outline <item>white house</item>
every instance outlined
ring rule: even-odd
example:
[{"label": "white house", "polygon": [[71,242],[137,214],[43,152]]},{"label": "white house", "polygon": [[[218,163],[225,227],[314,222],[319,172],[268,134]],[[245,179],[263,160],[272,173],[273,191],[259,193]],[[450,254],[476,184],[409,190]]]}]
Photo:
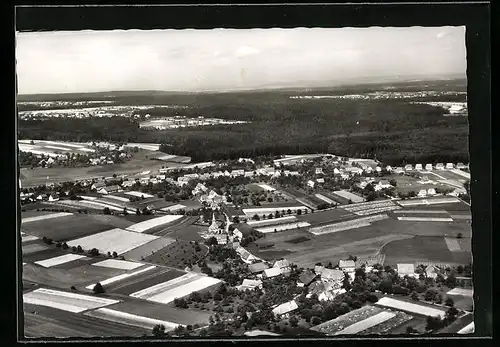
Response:
[{"label": "white house", "polygon": [[372,173],[373,172],[373,168],[369,166],[366,166],[366,168],[364,168],[364,171],[368,173]]},{"label": "white house", "polygon": [[55,194],[51,194],[50,196],[49,194],[48,201],[59,201],[59,195]]},{"label": "white house", "polygon": [[392,167],[388,165],[386,167],[386,171],[391,172],[392,171]]},{"label": "white house", "polygon": [[419,171],[422,171],[423,169],[423,168],[422,164],[416,164],[415,169]]},{"label": "white house", "polygon": [[275,316],[282,318],[287,318],[289,315],[289,313],[299,308],[298,307],[298,306],[294,299],[292,301],[284,303],[275,307],[272,311]]},{"label": "white house", "polygon": [[405,171],[411,171],[413,170],[413,166],[411,164],[407,164],[406,166],[405,164]]},{"label": "white house", "polygon": [[397,264],[397,272],[399,276],[403,277],[406,275],[413,277],[417,276],[416,275],[415,272],[415,268],[414,264]]},{"label": "white house", "polygon": [[380,180],[377,185],[374,186],[375,191],[379,191],[383,189],[385,189],[393,187],[389,182],[388,180]]},{"label": "white house", "polygon": [[419,197],[426,197],[427,195],[427,190],[425,189],[421,189],[417,195]]},{"label": "white house", "polygon": [[307,183],[307,187],[308,186],[312,188],[314,188],[315,182],[311,180],[310,179]]},{"label": "white house", "polygon": [[457,197],[462,194],[466,194],[468,192],[463,188],[457,188],[452,192],[448,194],[456,197]]},{"label": "white house", "polygon": [[262,289],[263,284],[261,280],[244,279],[241,285],[237,287],[238,290],[243,291],[247,290],[252,290],[256,288],[258,288]]},{"label": "white house", "polygon": [[323,169],[320,167],[315,169],[315,173],[316,175],[321,174],[323,174]]},{"label": "white house", "polygon": [[396,167],[393,171],[394,171],[394,173],[398,174],[402,174],[406,171],[401,167]]},{"label": "white house", "polygon": [[376,166],[375,171],[377,172],[381,172],[382,170],[383,169],[379,166]]},{"label": "white house", "polygon": [[427,195],[432,196],[432,195],[436,195],[437,194],[434,188],[429,188],[427,191]]},{"label": "white house", "polygon": [[244,174],[244,170],[240,169],[242,170],[233,170],[231,171],[231,175],[232,177],[243,176]]},{"label": "white house", "polygon": [[464,169],[466,168],[466,164],[465,166],[464,164],[460,162],[461,163],[457,163],[456,168],[459,169]]},{"label": "white house", "polygon": [[432,171],[433,169],[433,165],[431,164],[426,164],[425,169],[427,171]]},{"label": "white house", "polygon": [[340,260],[339,263],[339,268],[343,271],[350,273],[355,271],[355,264],[354,260]]},{"label": "white house", "polygon": [[285,259],[281,259],[283,260],[279,260],[274,263],[273,268],[278,268],[280,269],[282,274],[287,275],[291,272],[291,268],[290,263]]},{"label": "white house", "polygon": [[447,163],[446,165],[446,169],[454,169],[454,164],[452,163]]},{"label": "white house", "polygon": [[325,183],[325,182],[324,178],[319,178],[315,181],[318,183]]},{"label": "white house", "polygon": [[334,172],[335,175],[337,175],[341,173],[338,169],[339,168],[334,168],[333,172]]},{"label": "white house", "polygon": [[264,270],[264,274],[263,272],[264,277],[268,278],[272,278],[281,275],[282,273],[281,269],[278,267],[274,267]]},{"label": "white house", "polygon": [[123,181],[121,185],[123,188],[132,187],[134,184],[135,186],[136,181],[130,180],[126,180],[128,181]]},{"label": "white house", "polygon": [[99,190],[98,189],[98,193],[103,194],[109,194],[113,193],[118,192],[121,190],[119,186],[117,185],[111,185],[113,186],[108,186],[104,187]]},{"label": "white house", "polygon": [[435,168],[438,170],[444,170],[445,168],[444,164],[443,163],[440,163],[436,164]]}]

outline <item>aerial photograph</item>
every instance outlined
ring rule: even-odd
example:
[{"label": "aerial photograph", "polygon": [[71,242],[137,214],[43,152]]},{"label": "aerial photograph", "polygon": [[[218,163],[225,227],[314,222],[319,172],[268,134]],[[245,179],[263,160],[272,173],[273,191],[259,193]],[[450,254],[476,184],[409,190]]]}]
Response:
[{"label": "aerial photograph", "polygon": [[471,236],[471,215],[465,26],[441,27],[412,27],[137,30],[16,32],[18,180],[18,241],[19,332],[24,339],[119,338],[157,339],[335,337],[412,336],[474,333]]}]

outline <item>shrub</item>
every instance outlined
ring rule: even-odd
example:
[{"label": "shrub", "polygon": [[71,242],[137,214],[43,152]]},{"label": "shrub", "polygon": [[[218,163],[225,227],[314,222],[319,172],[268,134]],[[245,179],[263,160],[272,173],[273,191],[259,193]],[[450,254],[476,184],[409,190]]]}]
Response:
[{"label": "shrub", "polygon": [[94,294],[100,294],[105,293],[105,291],[102,285],[98,282],[98,284],[97,282],[93,289]]},{"label": "shrub", "polygon": [[65,241],[62,245],[62,249],[68,249],[69,247]]}]

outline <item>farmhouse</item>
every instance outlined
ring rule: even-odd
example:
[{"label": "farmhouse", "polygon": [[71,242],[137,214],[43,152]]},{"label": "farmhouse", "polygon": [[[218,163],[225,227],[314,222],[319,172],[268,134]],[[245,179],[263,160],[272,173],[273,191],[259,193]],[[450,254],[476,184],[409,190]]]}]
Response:
[{"label": "farmhouse", "polygon": [[240,176],[244,176],[244,170],[240,169],[238,170],[232,170],[231,172],[231,176],[234,177]]},{"label": "farmhouse", "polygon": [[413,170],[413,166],[410,164],[406,164],[404,169],[406,170],[404,171],[411,171]]},{"label": "farmhouse", "polygon": [[377,185],[374,186],[375,191],[379,191],[383,189],[391,188],[392,186],[389,182],[388,180],[380,180]]},{"label": "farmhouse", "polygon": [[407,275],[411,277],[415,277],[416,276],[415,272],[415,268],[414,264],[397,264],[397,273],[402,277],[406,276]]},{"label": "farmhouse", "polygon": [[397,174],[402,174],[406,171],[401,167],[396,167],[393,171]]},{"label": "farmhouse", "polygon": [[429,196],[435,195],[437,194],[434,188],[429,188],[427,191],[427,195],[431,195]]},{"label": "farmhouse", "polygon": [[392,167],[388,165],[386,167],[386,171],[391,172],[392,172]]},{"label": "farmhouse", "polygon": [[49,194],[48,201],[59,201],[59,195],[57,194],[51,194],[50,196]]},{"label": "farmhouse", "polygon": [[332,282],[336,283],[340,285],[342,282],[345,276],[342,270],[330,269],[323,268],[323,269],[320,274],[322,282]]},{"label": "farmhouse", "polygon": [[237,287],[238,290],[243,291],[247,290],[252,290],[259,287],[261,290],[263,285],[261,280],[244,279],[241,285]]},{"label": "farmhouse", "polygon": [[278,267],[271,267],[273,268],[269,268],[265,270],[264,269],[263,276],[266,278],[272,278],[281,275],[282,273],[281,269]]},{"label": "farmhouse", "polygon": [[248,163],[255,164],[254,160],[253,160],[249,158],[239,158],[238,161],[239,163],[248,162]]},{"label": "farmhouse", "polygon": [[284,303],[275,307],[272,311],[274,315],[280,318],[288,318],[290,312],[291,312],[297,309],[298,307],[297,303],[293,299],[292,301]]},{"label": "farmhouse", "polygon": [[94,190],[99,190],[107,186],[106,185],[104,182],[98,182],[93,184],[92,183],[91,189]]},{"label": "farmhouse", "polygon": [[425,269],[426,277],[429,278],[433,278],[435,279],[440,272],[440,269],[437,267],[432,265],[430,266],[429,266]]},{"label": "farmhouse", "polygon": [[454,164],[452,163],[447,163],[446,165],[446,169],[454,169]]},{"label": "farmhouse", "polygon": [[314,188],[315,182],[311,180],[310,179],[307,183],[307,186],[313,188]]},{"label": "farmhouse", "polygon": [[341,270],[347,272],[354,272],[355,270],[355,264],[354,260],[340,260],[338,265]]},{"label": "farmhouse", "polygon": [[344,170],[354,175],[357,174],[357,175],[361,175],[363,173],[363,169],[356,167],[348,167]]},{"label": "farmhouse", "polygon": [[466,167],[467,166],[462,163],[460,161],[458,164],[457,162],[456,168],[459,169],[465,169]]},{"label": "farmhouse", "polygon": [[276,261],[273,266],[273,268],[278,268],[280,269],[282,274],[288,275],[291,271],[291,267],[289,262],[285,259],[281,259],[281,260]]},{"label": "farmhouse", "polygon": [[458,197],[460,195],[465,194],[468,192],[463,188],[457,188],[452,192],[448,194],[456,197]]},{"label": "farmhouse", "polygon": [[248,266],[249,270],[252,274],[262,273],[265,270],[269,268],[269,267],[266,263],[262,262],[258,262],[258,263],[251,264]]},{"label": "farmhouse", "polygon": [[338,168],[334,168],[333,172],[334,172],[335,175],[337,175],[341,173],[339,169]]},{"label": "farmhouse", "polygon": [[121,184],[122,188],[126,188],[131,187],[135,185],[136,181],[132,180],[128,180],[126,181],[125,181]]},{"label": "farmhouse", "polygon": [[421,189],[417,195],[419,197],[426,197],[427,195],[427,190],[425,189]]},{"label": "farmhouse", "polygon": [[419,171],[423,170],[423,168],[422,164],[416,164],[415,169]]},{"label": "farmhouse", "polygon": [[[368,184],[368,182],[366,181],[361,181],[363,182],[359,182],[357,185],[359,188],[364,189],[365,189]],[[375,190],[377,190],[377,187],[375,187]],[[379,188],[378,190],[380,190]]]},{"label": "farmhouse", "polygon": [[309,270],[307,270],[303,272],[299,277],[300,282],[305,286],[308,286],[316,279],[317,275],[311,271]]},{"label": "farmhouse", "polygon": [[324,178],[319,178],[315,181],[318,183],[325,183],[325,182]]},{"label": "farmhouse", "polygon": [[433,165],[431,164],[426,164],[425,169],[427,171],[432,171],[433,169]]},{"label": "farmhouse", "polygon": [[121,190],[119,186],[117,185],[113,185],[111,186],[107,186],[102,188],[98,190],[98,193],[103,194],[109,194],[118,192]]},{"label": "farmhouse", "polygon": [[244,176],[245,177],[252,177],[254,176],[254,172],[252,171],[245,171]]},{"label": "farmhouse", "polygon": [[323,169],[320,167],[315,169],[315,173],[316,175],[323,174]]},{"label": "farmhouse", "polygon": [[439,170],[444,170],[445,168],[444,164],[443,163],[440,163],[436,164],[436,169]]}]

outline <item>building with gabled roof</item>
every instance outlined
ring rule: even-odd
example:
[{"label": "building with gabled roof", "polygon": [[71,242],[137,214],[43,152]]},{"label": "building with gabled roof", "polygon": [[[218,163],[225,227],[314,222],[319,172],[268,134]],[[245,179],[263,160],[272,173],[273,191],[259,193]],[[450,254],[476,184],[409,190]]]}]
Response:
[{"label": "building with gabled roof", "polygon": [[309,286],[317,277],[317,274],[316,274],[309,270],[307,270],[303,272],[299,277],[300,282],[304,284],[305,286]]},{"label": "building with gabled roof", "polygon": [[341,270],[347,272],[354,272],[355,270],[355,264],[354,260],[340,260],[338,265]]},{"label": "building with gabled roof", "polygon": [[263,272],[265,270],[269,268],[269,267],[266,263],[262,262],[257,262],[259,263],[250,264],[248,267],[250,272],[254,274]]},{"label": "building with gabled roof", "polygon": [[415,277],[415,265],[411,263],[405,263],[407,264],[401,263],[403,264],[397,264],[397,271],[398,275],[403,276],[407,275],[413,277]]},{"label": "building with gabled roof", "polygon": [[98,193],[103,194],[109,194],[113,193],[118,192],[121,190],[119,186],[117,185],[113,185],[111,186],[107,186],[102,188],[98,190]]},{"label": "building with gabled roof", "polygon": [[425,170],[428,171],[432,171],[433,169],[433,165],[428,163],[427,165],[426,163]]},{"label": "building with gabled roof", "polygon": [[291,301],[287,302],[279,305],[272,310],[273,314],[278,317],[284,317],[288,316],[290,312],[292,312],[297,309],[298,309],[298,306],[294,299]]},{"label": "building with gabled roof", "polygon": [[266,269],[263,272],[263,276],[267,278],[272,278],[278,276],[282,274],[281,268],[277,267],[274,267]]},{"label": "building with gabled roof", "polygon": [[284,259],[283,259],[276,261],[273,266],[275,268],[279,268],[281,269],[281,273],[287,275],[291,272],[291,266],[288,260]]},{"label": "building with gabled roof", "polygon": [[238,288],[237,289],[241,291],[250,290],[255,290],[253,289],[258,288],[262,289],[263,284],[261,280],[244,279],[241,285],[236,287]]}]

